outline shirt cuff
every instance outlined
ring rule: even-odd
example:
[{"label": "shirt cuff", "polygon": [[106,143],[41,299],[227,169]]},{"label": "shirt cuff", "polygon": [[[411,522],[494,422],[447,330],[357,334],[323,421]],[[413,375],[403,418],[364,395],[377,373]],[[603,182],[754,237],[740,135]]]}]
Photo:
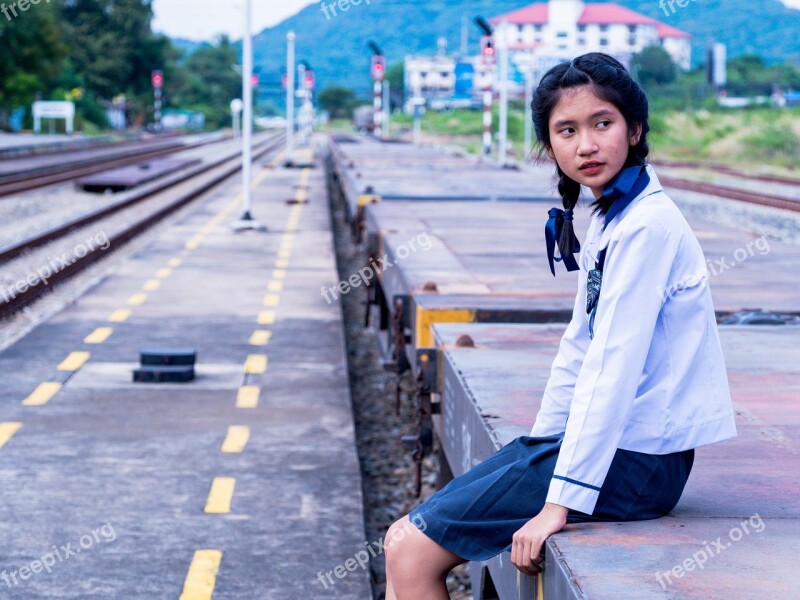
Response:
[{"label": "shirt cuff", "polygon": [[546,500],[546,502],[557,504],[568,507],[570,509],[584,513],[588,515],[592,515],[599,496],[600,489],[595,486],[574,480],[563,479],[558,476],[554,475],[551,480]]}]

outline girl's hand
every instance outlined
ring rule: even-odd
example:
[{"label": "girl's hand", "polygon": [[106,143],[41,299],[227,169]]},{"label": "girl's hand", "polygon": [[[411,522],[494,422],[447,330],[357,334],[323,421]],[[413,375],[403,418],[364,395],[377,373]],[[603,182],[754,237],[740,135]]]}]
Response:
[{"label": "girl's hand", "polygon": [[540,556],[545,541],[550,535],[559,531],[563,528],[567,520],[568,508],[557,504],[545,503],[544,507],[538,515],[529,521],[513,535],[511,558],[512,563],[522,572],[531,576],[541,573],[544,556]]}]

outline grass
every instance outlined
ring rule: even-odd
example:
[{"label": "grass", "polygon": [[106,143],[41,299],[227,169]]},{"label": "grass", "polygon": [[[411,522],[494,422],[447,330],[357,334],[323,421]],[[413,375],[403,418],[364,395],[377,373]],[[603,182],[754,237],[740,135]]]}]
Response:
[{"label": "grass", "polygon": [[[748,110],[699,110],[691,112],[671,111],[653,113],[651,117],[650,141],[652,153],[655,158],[708,161],[742,167],[764,166],[791,170],[800,165],[800,109],[757,108]],[[429,111],[422,118],[423,136],[434,134],[438,138],[452,138],[453,142],[475,153],[480,151],[480,139],[483,129],[482,111],[456,110],[438,113]],[[509,143],[519,158],[523,154],[524,116],[521,110],[509,110]],[[392,117],[392,131],[402,128],[410,129],[413,125],[413,118],[399,114]],[[493,112],[493,131],[497,131],[497,107]]]}]

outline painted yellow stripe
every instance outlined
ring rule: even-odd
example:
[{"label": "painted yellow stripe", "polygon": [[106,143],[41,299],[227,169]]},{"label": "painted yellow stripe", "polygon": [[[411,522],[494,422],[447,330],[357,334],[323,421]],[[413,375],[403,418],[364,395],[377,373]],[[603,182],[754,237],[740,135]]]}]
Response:
[{"label": "painted yellow stripe", "polygon": [[90,357],[90,353],[83,351],[73,351],[57,366],[57,370],[62,371],[74,371],[79,369]]},{"label": "painted yellow stripe", "polygon": [[172,269],[170,268],[162,268],[156,271],[155,277],[162,279],[169,277],[172,273]]},{"label": "painted yellow stripe", "polygon": [[244,370],[248,374],[257,374],[264,373],[267,369],[267,365],[268,359],[267,355],[249,354],[245,362]]},{"label": "painted yellow stripe", "polygon": [[252,385],[248,385],[244,386],[240,386],[238,392],[236,406],[238,408],[256,408],[258,404],[261,389],[260,386]]},{"label": "painted yellow stripe", "polygon": [[236,481],[235,478],[227,477],[215,477],[212,483],[205,508],[205,512],[217,514],[230,512],[230,505]]},{"label": "painted yellow stripe", "polygon": [[132,312],[130,309],[118,309],[111,313],[111,315],[107,318],[111,322],[117,322],[117,323],[126,321],[130,316]]},{"label": "painted yellow stripe", "polygon": [[22,401],[22,405],[41,405],[45,404],[56,395],[63,385],[57,382],[44,382],[39,385],[27,398]]},{"label": "painted yellow stripe", "polygon": [[273,306],[273,307],[278,305],[280,300],[280,296],[276,294],[266,294],[263,300],[263,304],[266,306]]},{"label": "painted yellow stripe", "polygon": [[113,328],[109,327],[97,327],[94,331],[84,338],[84,343],[91,344],[99,344],[104,342],[113,333]]},{"label": "painted yellow stripe", "polygon": [[179,600],[210,600],[214,591],[215,583],[221,560],[222,552],[218,550],[208,549],[194,551],[195,552],[186,577],[182,593]]},{"label": "painted yellow stripe", "polygon": [[128,305],[140,305],[144,303],[147,299],[147,294],[141,293],[137,293],[133,295],[128,299]]},{"label": "painted yellow stripe", "polygon": [[4,446],[16,432],[21,428],[22,424],[21,422],[2,422],[0,425],[0,448]]},{"label": "painted yellow stripe", "polygon": [[276,315],[275,311],[271,310],[264,310],[259,312],[257,322],[262,325],[274,324],[276,320]]},{"label": "painted yellow stripe", "polygon": [[458,309],[431,309],[427,310],[418,306],[416,310],[415,333],[415,346],[418,348],[431,347],[434,345],[433,336],[429,326],[435,323],[467,323],[474,322],[476,317],[476,311],[472,310]]},{"label": "painted yellow stripe", "polygon": [[281,292],[283,289],[283,282],[281,281],[277,281],[273,280],[268,283],[268,291],[271,292]]},{"label": "painted yellow stripe", "polygon": [[268,344],[272,336],[272,332],[267,330],[255,330],[251,335],[249,341],[250,345],[262,346]]},{"label": "painted yellow stripe", "polygon": [[224,453],[242,453],[250,437],[250,429],[246,426],[229,426],[228,429],[227,435],[223,443],[221,450]]},{"label": "painted yellow stripe", "polygon": [[377,203],[381,201],[381,196],[377,195],[372,195],[367,194],[358,196],[357,204],[360,207],[366,206],[364,205],[372,203]]},{"label": "painted yellow stripe", "polygon": [[289,249],[279,249],[278,253],[278,257],[280,258],[287,259],[291,257],[291,250]]},{"label": "painted yellow stripe", "polygon": [[276,259],[275,266],[275,267],[279,269],[284,269],[288,268],[288,263],[289,261],[283,258]]},{"label": "painted yellow stripe", "polygon": [[143,287],[143,291],[156,291],[160,286],[162,282],[158,279],[151,279],[146,281]]},{"label": "painted yellow stripe", "polygon": [[171,268],[175,268],[179,267],[182,263],[182,260],[179,258],[173,258],[168,261],[167,265]]},{"label": "painted yellow stripe", "polygon": [[201,240],[195,237],[191,239],[187,242],[186,243],[184,247],[188,250],[193,250],[199,247],[200,242]]},{"label": "painted yellow stripe", "polygon": [[284,269],[275,269],[272,273],[272,278],[277,280],[281,279],[285,279],[287,275],[287,271]]}]

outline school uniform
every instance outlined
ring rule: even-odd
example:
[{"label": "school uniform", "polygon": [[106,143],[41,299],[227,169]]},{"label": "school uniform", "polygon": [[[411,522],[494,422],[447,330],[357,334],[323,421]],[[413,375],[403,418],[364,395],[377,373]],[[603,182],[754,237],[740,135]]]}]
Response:
[{"label": "school uniform", "polygon": [[[572,318],[561,340],[536,420],[528,436],[521,436],[466,473],[454,479],[411,512],[412,522],[425,524],[424,533],[441,545],[467,560],[485,560],[511,548],[512,535],[549,502],[569,507],[567,522],[647,520],[665,515],[678,503],[692,467],[695,447],[737,437],[734,416],[710,290],[706,261],[698,241],[679,209],[663,191],[652,167],[646,165],[629,178],[633,192],[615,202],[607,216],[593,215],[577,265],[581,268]],[[587,314],[587,280],[590,287],[602,259],[602,281],[592,314]]]}]

